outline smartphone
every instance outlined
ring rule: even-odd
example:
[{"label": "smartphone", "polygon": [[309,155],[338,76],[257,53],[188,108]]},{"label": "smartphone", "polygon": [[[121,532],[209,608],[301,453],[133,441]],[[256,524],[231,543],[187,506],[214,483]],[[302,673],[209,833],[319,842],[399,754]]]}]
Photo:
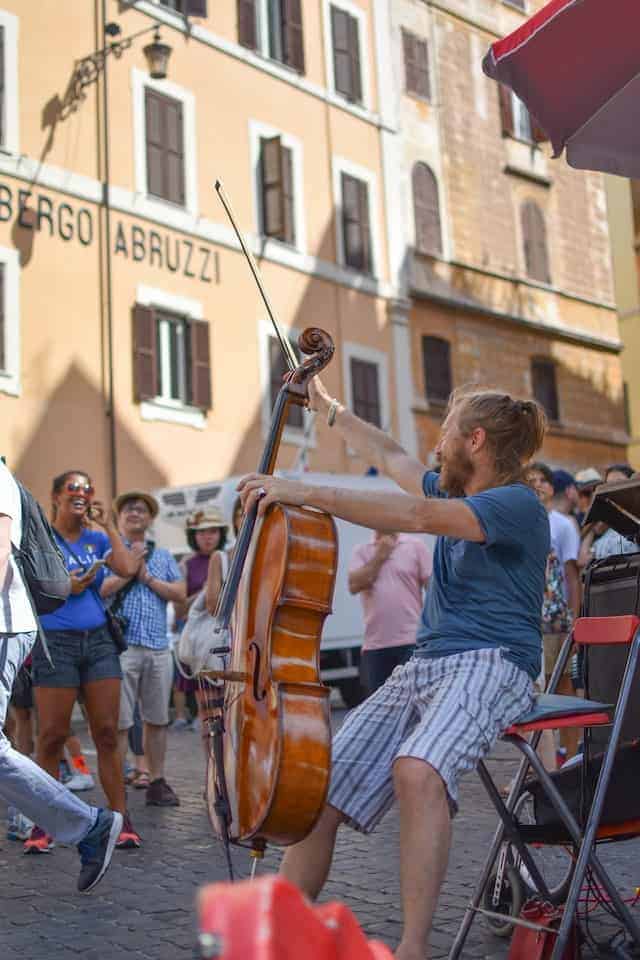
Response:
[{"label": "smartphone", "polygon": [[95,559],[91,564],[88,569],[86,569],[82,575],[82,579],[83,578],[96,574],[99,569],[105,565],[106,561],[103,559]]}]

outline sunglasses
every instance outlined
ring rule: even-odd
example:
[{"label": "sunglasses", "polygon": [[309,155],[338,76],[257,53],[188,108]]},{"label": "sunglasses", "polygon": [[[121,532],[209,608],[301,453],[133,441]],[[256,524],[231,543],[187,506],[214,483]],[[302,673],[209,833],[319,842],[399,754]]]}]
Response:
[{"label": "sunglasses", "polygon": [[94,493],[94,488],[92,484],[87,482],[83,483],[72,481],[68,481],[65,488],[67,492],[72,494],[77,493],[81,493],[90,498]]}]

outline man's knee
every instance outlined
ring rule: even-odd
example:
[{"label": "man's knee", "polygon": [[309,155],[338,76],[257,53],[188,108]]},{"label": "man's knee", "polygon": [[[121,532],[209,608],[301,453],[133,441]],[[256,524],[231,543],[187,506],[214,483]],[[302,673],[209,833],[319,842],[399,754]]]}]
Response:
[{"label": "man's knee", "polygon": [[417,794],[422,798],[432,798],[440,796],[446,800],[446,788],[438,772],[428,763],[417,758],[409,757],[400,757],[395,762],[393,768],[393,780],[395,793],[399,799]]}]

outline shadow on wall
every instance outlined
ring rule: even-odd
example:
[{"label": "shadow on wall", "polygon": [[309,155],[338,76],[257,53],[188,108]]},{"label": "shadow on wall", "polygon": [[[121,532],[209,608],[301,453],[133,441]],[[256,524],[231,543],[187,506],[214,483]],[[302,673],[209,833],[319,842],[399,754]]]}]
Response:
[{"label": "shadow on wall", "polygon": [[[96,496],[108,501],[110,485],[108,420],[105,415],[103,397],[76,363],[72,363],[66,374],[49,396],[40,418],[26,440],[17,435],[19,428],[15,426],[12,447],[22,451],[16,462],[8,465],[33,492],[44,506],[49,504],[51,478],[67,469],[77,468],[88,471],[96,486]],[[118,449],[119,463],[127,462],[129,475],[133,463],[136,483],[147,489],[164,486],[168,483],[168,477],[122,425],[118,423]],[[32,370],[32,390],[41,380]]]}]

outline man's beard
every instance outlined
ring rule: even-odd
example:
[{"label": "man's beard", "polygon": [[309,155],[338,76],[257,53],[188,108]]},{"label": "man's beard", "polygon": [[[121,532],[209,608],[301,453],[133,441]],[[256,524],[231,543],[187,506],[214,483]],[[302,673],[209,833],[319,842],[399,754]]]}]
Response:
[{"label": "man's beard", "polygon": [[455,497],[461,497],[465,495],[465,487],[473,473],[473,465],[466,453],[461,442],[453,452],[441,460],[440,489]]}]

